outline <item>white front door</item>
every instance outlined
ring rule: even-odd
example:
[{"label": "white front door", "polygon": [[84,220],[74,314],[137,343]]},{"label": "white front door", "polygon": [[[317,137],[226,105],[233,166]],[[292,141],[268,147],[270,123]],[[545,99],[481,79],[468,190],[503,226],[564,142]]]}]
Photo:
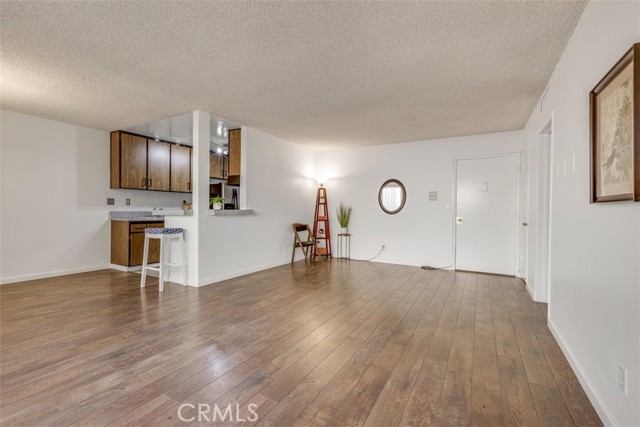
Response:
[{"label": "white front door", "polygon": [[457,159],[456,167],[456,269],[510,275],[516,275],[517,205],[517,155],[471,159]]}]

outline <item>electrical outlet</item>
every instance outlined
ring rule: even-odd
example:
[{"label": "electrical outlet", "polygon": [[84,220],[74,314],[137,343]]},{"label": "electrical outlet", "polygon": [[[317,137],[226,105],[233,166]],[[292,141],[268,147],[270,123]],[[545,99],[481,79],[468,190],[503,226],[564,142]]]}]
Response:
[{"label": "electrical outlet", "polygon": [[126,205],[130,205],[130,199],[126,199]]},{"label": "electrical outlet", "polygon": [[621,391],[626,395],[628,395],[627,382],[627,371],[622,365],[618,365],[618,386]]},{"label": "electrical outlet", "polygon": [[115,202],[114,198],[107,198],[107,205],[114,205],[115,203]]}]

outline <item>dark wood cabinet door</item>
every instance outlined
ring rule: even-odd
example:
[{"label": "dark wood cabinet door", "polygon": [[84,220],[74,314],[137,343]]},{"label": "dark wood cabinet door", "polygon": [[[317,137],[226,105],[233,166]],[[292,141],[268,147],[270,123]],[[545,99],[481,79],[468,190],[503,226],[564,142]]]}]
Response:
[{"label": "dark wood cabinet door", "polygon": [[120,144],[120,187],[132,189],[147,189],[147,138],[122,133]]},{"label": "dark wood cabinet door", "polygon": [[236,176],[240,176],[241,152],[241,132],[240,128],[235,130],[229,130],[229,145],[228,168],[228,177]]},{"label": "dark wood cabinet door", "polygon": [[226,158],[223,154],[214,152],[210,152],[210,177],[213,178],[224,179],[226,178],[225,174]]},{"label": "dark wood cabinet door", "polygon": [[129,266],[130,240],[130,236],[129,223],[124,221],[119,221],[111,220],[111,245],[110,249],[111,255],[111,263],[122,266]]},{"label": "dark wood cabinet door", "polygon": [[160,259],[160,240],[158,239],[150,239],[149,248],[149,259],[148,263],[158,263]]},{"label": "dark wood cabinet door", "polygon": [[210,152],[209,165],[209,177],[211,178],[215,177],[216,159],[216,153],[212,152]]},{"label": "dark wood cabinet door", "polygon": [[178,192],[192,192],[191,179],[191,147],[176,145],[171,145],[171,191]]},{"label": "dark wood cabinet door", "polygon": [[[149,259],[148,263],[158,263],[160,259],[160,239],[150,239],[149,246]],[[145,228],[164,228],[164,223],[148,223]]]},{"label": "dark wood cabinet door", "polygon": [[[142,265],[143,260],[144,246],[145,233],[135,232],[137,233],[131,233],[130,238],[130,255],[129,266],[137,266]],[[150,264],[159,262],[160,256],[160,239],[149,239],[149,252],[148,263]]]},{"label": "dark wood cabinet door", "polygon": [[143,232],[136,232],[130,234],[130,241],[129,266],[137,266],[142,264],[145,233]]},{"label": "dark wood cabinet door", "polygon": [[[144,231],[131,231],[129,241],[130,241],[129,254],[129,266],[137,266],[142,265],[143,260],[145,235]],[[160,256],[160,239],[149,239],[149,248],[148,263],[150,264],[159,262]],[[156,223],[144,224],[136,223],[137,229],[152,228],[161,228],[165,225],[162,223]]]},{"label": "dark wood cabinet door", "polygon": [[148,156],[147,187],[149,190],[168,191],[170,190],[170,167],[171,147],[168,143],[152,140],[148,140]]}]

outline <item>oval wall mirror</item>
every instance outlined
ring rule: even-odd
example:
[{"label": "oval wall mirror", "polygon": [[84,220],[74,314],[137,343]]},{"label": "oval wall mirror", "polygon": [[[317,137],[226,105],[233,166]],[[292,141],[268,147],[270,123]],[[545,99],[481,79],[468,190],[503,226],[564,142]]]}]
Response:
[{"label": "oval wall mirror", "polygon": [[398,179],[390,179],[385,181],[380,188],[378,196],[379,205],[384,212],[391,215],[398,213],[403,209],[406,201],[406,191],[404,186]]}]

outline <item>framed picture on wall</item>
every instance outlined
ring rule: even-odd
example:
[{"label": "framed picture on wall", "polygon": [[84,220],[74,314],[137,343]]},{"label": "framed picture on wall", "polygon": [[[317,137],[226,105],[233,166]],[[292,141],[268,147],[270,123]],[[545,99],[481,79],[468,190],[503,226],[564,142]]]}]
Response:
[{"label": "framed picture on wall", "polygon": [[640,43],[636,43],[612,68],[590,93],[591,175],[591,203],[629,200],[640,201]]}]

